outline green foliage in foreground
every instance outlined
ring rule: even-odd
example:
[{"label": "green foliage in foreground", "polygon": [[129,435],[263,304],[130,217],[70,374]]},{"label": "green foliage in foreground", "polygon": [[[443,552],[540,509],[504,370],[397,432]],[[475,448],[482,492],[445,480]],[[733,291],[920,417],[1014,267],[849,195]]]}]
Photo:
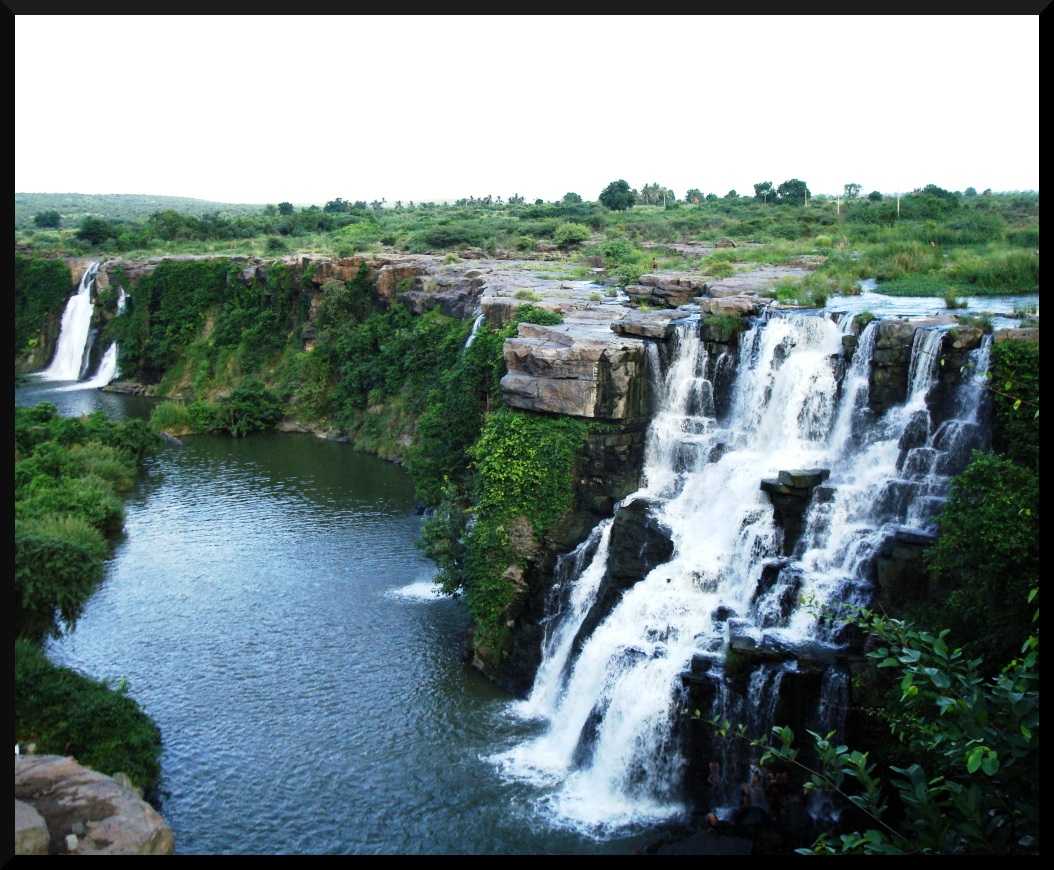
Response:
[{"label": "green foliage in foreground", "polygon": [[82,764],[108,775],[121,771],[127,774],[134,784],[148,793],[156,788],[160,774],[161,737],[158,728],[136,701],[129,697],[124,682],[116,688],[69,669],[52,664],[38,645],[25,639],[15,641],[15,738],[20,743],[36,743],[38,753],[72,755]]},{"label": "green foliage in foreground", "polygon": [[60,315],[71,293],[71,276],[68,267],[60,260],[27,257],[21,254],[15,254],[15,353],[32,346],[43,329],[49,315]]},{"label": "green foliage in foreground", "polygon": [[142,421],[113,422],[100,412],[79,419],[59,417],[53,404],[15,409],[15,548],[14,613],[16,634],[38,640],[73,626],[101,576],[103,561],[108,551],[105,538],[120,531],[123,519],[123,508],[118,493],[130,490],[140,460],[158,446],[158,440]]},{"label": "green foliage in foreground", "polygon": [[[822,835],[805,854],[979,854],[1039,853],[1039,629],[1034,626],[1018,653],[994,678],[985,679],[979,658],[971,659],[948,643],[946,629],[935,636],[906,622],[862,611],[851,618],[878,642],[868,657],[879,669],[896,669],[899,697],[890,706],[891,735],[915,761],[884,773],[863,753],[832,742],[833,734],[810,733],[819,762],[816,770],[801,763],[791,728],[773,727],[774,742],[754,741],[766,750],[760,762],[794,767],[806,775],[805,788],[843,800],[852,812],[836,835]],[[896,794],[903,811],[893,812],[889,798]],[[1038,584],[1026,596],[1030,604],[1038,602]],[[721,733],[729,733],[729,722],[717,723]]]}]

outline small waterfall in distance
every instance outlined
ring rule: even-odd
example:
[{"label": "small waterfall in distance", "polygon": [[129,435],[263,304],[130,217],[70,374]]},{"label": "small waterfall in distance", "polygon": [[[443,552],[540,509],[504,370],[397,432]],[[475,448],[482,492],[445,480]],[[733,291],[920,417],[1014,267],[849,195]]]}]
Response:
[{"label": "small waterfall in distance", "polygon": [[470,333],[463,347],[463,352],[468,350],[472,344],[478,332],[484,321],[485,317],[481,310],[478,310]]},{"label": "small waterfall in distance", "polygon": [[[908,398],[875,421],[868,407],[868,378],[878,325],[875,320],[862,330],[852,362],[839,385],[836,366],[849,325],[818,316],[792,314],[758,319],[740,338],[729,412],[720,420],[715,416],[712,385],[706,378],[707,354],[696,319],[679,322],[659,404],[649,429],[642,490],[624,499],[623,505],[642,495],[658,500],[655,517],[671,531],[674,555],[628,589],[572,658],[572,640],[594,600],[605,570],[612,521],[603,522],[590,560],[581,559],[586,542],[566,558],[575,563],[559,610],[551,613],[541,664],[528,700],[510,707],[515,715],[543,720],[545,731],[489,758],[505,776],[545,786],[542,809],[552,821],[600,837],[683,813],[685,760],[679,734],[685,713],[681,677],[700,656],[711,662],[711,673],[720,678],[732,627],[760,641],[763,635],[789,645],[833,643],[836,628],[823,622],[815,605],[853,597],[853,590],[866,587],[865,566],[893,524],[925,529],[928,515],[911,508],[942,490],[925,473],[904,475],[901,441],[910,425],[926,413],[924,443],[935,441],[925,401],[936,379],[943,329],[918,328],[912,350]],[[760,481],[784,469],[831,468],[829,497],[811,509],[793,559],[781,559],[776,585],[763,592],[762,572],[782,555],[782,534]],[[754,668],[741,695],[722,681],[709,715],[748,723],[753,737],[765,733],[777,711],[782,682],[796,660]],[[728,743],[714,749],[720,772],[712,800],[732,802],[749,775],[749,760]],[[842,667],[832,665],[823,676],[817,724],[837,729],[847,684]],[[959,390],[961,425],[940,428],[966,432],[975,421],[980,392],[976,377]],[[771,597],[786,590],[783,573],[791,571],[800,593],[781,611]],[[978,369],[986,365],[987,344],[973,354]],[[890,487],[902,492],[901,503],[891,507]]]},{"label": "small waterfall in distance", "polygon": [[[98,332],[90,327],[94,309],[90,295],[100,263],[92,262],[82,277],[77,293],[70,299],[64,311],[60,334],[53,362],[40,376],[46,380],[72,380],[77,382],[58,388],[60,392],[102,388],[118,377],[118,344],[112,341],[104,354],[94,375],[85,380],[89,370],[92,348]],[[120,286],[117,301],[117,316],[125,312],[128,296]],[[77,368],[73,375],[75,359]]]},{"label": "small waterfall in distance", "polygon": [[93,308],[90,292],[100,263],[92,262],[88,267],[82,277],[77,291],[68,301],[62,316],[60,332],[52,362],[39,376],[44,380],[76,381],[80,377],[90,330]]}]

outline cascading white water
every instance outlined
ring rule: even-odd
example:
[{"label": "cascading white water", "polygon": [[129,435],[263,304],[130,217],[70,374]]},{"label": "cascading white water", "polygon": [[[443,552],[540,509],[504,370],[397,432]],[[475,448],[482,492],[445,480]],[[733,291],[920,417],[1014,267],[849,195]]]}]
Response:
[{"label": "cascading white water", "polygon": [[123,287],[118,288],[119,293],[117,301],[117,314],[119,315],[124,313],[127,303],[127,295]]},{"label": "cascading white water", "polygon": [[[517,706],[517,712],[526,718],[551,716],[563,685],[564,669],[571,651],[574,638],[594,602],[606,566],[612,521],[607,519],[596,526],[588,537],[574,551],[560,558],[555,571],[558,578],[566,572],[568,585],[566,605],[550,615],[543,643],[543,660],[528,698]],[[566,591],[558,586],[554,591],[559,595]],[[586,564],[584,556],[590,552],[592,557]]]},{"label": "cascading white water", "polygon": [[[678,323],[673,358],[662,382],[662,395],[648,432],[643,488],[622,503],[643,496],[658,500],[657,519],[671,531],[674,556],[631,586],[583,644],[573,662],[573,642],[604,576],[611,525],[603,526],[604,543],[574,576],[571,598],[548,633],[531,697],[513,712],[547,719],[547,731],[491,758],[504,774],[551,786],[545,801],[555,820],[596,834],[669,817],[683,810],[680,786],[684,765],[676,733],[681,701],[680,676],[699,652],[720,657],[730,629],[718,610],[762,624],[755,600],[764,563],[781,552],[782,535],[759,481],[784,469],[831,467],[833,497],[811,511],[798,550],[804,590],[821,607],[857,572],[880,538],[882,487],[897,475],[898,441],[935,381],[941,330],[917,330],[912,352],[909,399],[869,425],[866,394],[878,323],[865,327],[839,392],[835,362],[842,351],[843,325],[821,317],[797,315],[760,319],[741,337],[730,411],[721,423],[715,417],[705,349],[696,322]],[[726,695],[714,702],[760,728],[773,717],[784,670],[768,665],[751,673],[746,699]],[[816,608],[795,605],[786,619],[766,631],[791,643],[821,637]],[[825,720],[832,719],[843,680],[825,677]]]},{"label": "cascading white water", "polygon": [[59,391],[69,391],[100,388],[109,384],[117,376],[118,344],[114,342],[109,346],[102,359],[96,373],[91,379],[62,387],[58,388]]},{"label": "cascading white water", "polygon": [[60,333],[52,362],[39,376],[46,380],[76,381],[81,374],[94,306],[91,301],[91,289],[99,264],[94,262],[89,265],[81,279],[77,292],[68,301],[62,316]]},{"label": "cascading white water", "polygon": [[479,330],[483,323],[485,318],[483,312],[479,311],[476,316],[470,333],[463,347],[463,352],[468,350],[472,344]]}]

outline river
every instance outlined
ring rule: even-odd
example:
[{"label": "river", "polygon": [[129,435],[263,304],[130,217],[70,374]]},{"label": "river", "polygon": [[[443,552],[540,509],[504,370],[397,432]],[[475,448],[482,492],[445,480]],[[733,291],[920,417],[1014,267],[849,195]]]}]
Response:
[{"label": "river", "polygon": [[[433,564],[414,546],[422,519],[415,514],[411,479],[401,468],[337,444],[300,435],[258,434],[242,440],[195,435],[154,455],[126,504],[125,531],[75,631],[48,646],[49,657],[97,678],[127,679],[130,693],[156,721],[163,735],[161,810],[172,827],[179,853],[353,853],[634,852],[650,839],[647,832],[599,841],[550,822],[540,786],[504,779],[487,757],[521,742],[537,727],[510,715],[510,699],[462,661],[468,619],[461,601],[432,594]],[[16,405],[52,400],[64,415],[103,409],[114,418],[148,415],[150,400],[31,381],[16,389]]]}]

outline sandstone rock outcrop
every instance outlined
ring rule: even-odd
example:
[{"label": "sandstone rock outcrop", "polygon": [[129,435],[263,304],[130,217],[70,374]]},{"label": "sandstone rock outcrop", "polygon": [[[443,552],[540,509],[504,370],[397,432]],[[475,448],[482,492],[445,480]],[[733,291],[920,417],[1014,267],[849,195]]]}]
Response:
[{"label": "sandstone rock outcrop", "polygon": [[694,297],[700,294],[706,288],[706,277],[700,274],[687,272],[665,272],[661,274],[649,274],[641,275],[637,283],[626,287],[624,292],[635,301],[643,301],[651,305],[675,307],[688,303]]},{"label": "sandstone rock outcrop", "polygon": [[133,790],[111,778],[81,765],[70,757],[47,755],[21,755],[15,757],[15,799],[31,806],[47,825],[48,853],[68,854],[67,837],[72,833],[75,838],[74,854],[171,854],[174,847],[172,831],[162,817]]},{"label": "sandstone rock outcrop", "polygon": [[595,330],[521,324],[517,336],[505,341],[504,356],[508,372],[500,383],[505,402],[512,407],[581,417],[614,420],[635,420],[646,416],[646,366],[644,345],[641,340],[616,336],[607,329],[607,336]]},{"label": "sandstone rock outcrop", "polygon": [[620,335],[659,340],[664,340],[674,333],[674,321],[685,316],[684,312],[676,310],[665,309],[656,311],[643,311],[631,309],[617,319],[612,321],[611,328],[614,332]]}]

